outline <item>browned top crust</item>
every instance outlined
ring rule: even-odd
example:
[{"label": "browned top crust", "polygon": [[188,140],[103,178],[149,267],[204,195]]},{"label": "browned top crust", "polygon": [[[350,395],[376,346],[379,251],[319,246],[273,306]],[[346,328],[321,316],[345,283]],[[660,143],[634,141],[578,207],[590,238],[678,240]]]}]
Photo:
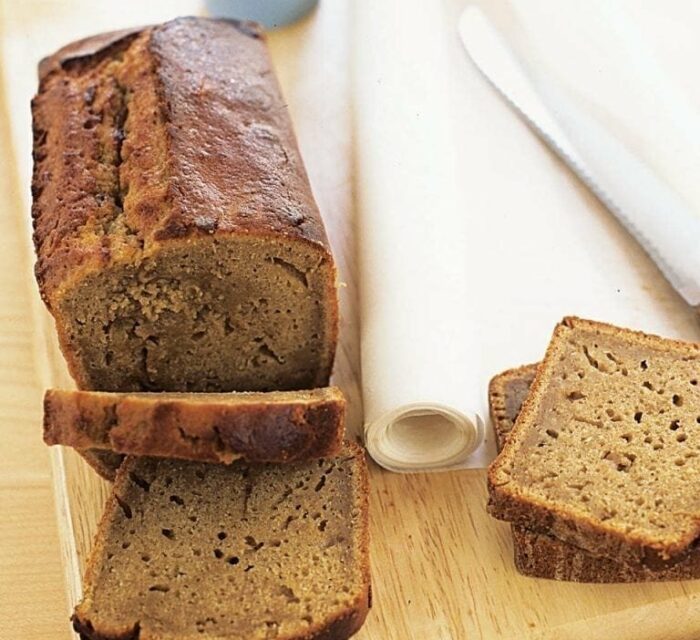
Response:
[{"label": "browned top crust", "polygon": [[187,242],[202,236],[237,233],[286,238],[316,245],[321,252],[329,254],[327,240],[261,31],[253,23],[197,18],[180,18],[162,25],[95,36],[69,45],[39,64],[40,88],[32,103],[34,136],[33,214],[37,255],[36,275],[47,305],[65,287],[91,273],[116,263],[138,263],[171,241]]},{"label": "browned top crust", "polygon": [[47,75],[58,71],[65,70],[72,64],[99,56],[106,56],[117,53],[116,49],[123,49],[128,46],[129,42],[145,28],[135,27],[91,36],[68,44],[61,48],[53,54],[42,59],[38,66],[38,78],[41,83]]}]

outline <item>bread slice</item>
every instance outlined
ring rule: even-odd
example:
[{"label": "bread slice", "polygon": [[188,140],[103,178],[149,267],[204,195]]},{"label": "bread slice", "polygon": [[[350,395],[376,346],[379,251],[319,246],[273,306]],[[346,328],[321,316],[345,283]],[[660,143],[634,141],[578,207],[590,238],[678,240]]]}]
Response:
[{"label": "bread slice", "polygon": [[42,297],[56,321],[59,343],[79,388],[108,391],[259,391],[327,386],[336,347],[338,324],[336,268],[294,134],[287,107],[272,67],[263,31],[254,23],[183,16],[163,24],[96,36],[67,45],[39,65],[39,90],[33,101],[34,167],[32,186],[36,275]]},{"label": "bread slice", "polygon": [[507,370],[492,378],[489,384],[488,395],[491,420],[495,435],[497,450],[501,451],[514,425],[521,408],[529,392],[537,371],[538,364],[531,364]]},{"label": "bread slice", "polygon": [[700,397],[700,346],[665,339],[586,320],[567,318],[557,327],[518,420],[502,451],[489,469],[490,511],[494,516],[561,539],[597,555],[654,568],[661,567],[690,548],[700,533]]},{"label": "bread slice", "polygon": [[154,458],[128,458],[119,470],[112,497],[103,516],[89,560],[84,583],[84,597],[73,615],[74,628],[83,639],[115,640],[159,638],[171,640],[275,638],[279,640],[344,639],[360,628],[370,607],[370,581],[368,547],[368,481],[364,453],[358,445],[346,443],[339,456],[293,465],[255,465],[239,461],[229,466]]},{"label": "bread slice", "polygon": [[287,462],[304,460],[337,454],[341,446],[344,432],[345,398],[338,388],[330,387],[305,391],[283,392],[210,394],[164,393],[138,393],[130,394],[84,391],[47,390],[44,400],[44,440],[48,445],[62,444],[81,450],[102,450],[117,453],[229,463],[238,458],[261,462]]},{"label": "bread slice", "polygon": [[[700,551],[696,548],[680,556],[677,563],[669,567],[655,571],[641,565],[629,565],[606,558],[594,556],[585,551],[545,533],[537,533],[520,526],[511,526],[516,569],[522,574],[531,577],[578,582],[603,583],[620,583],[677,580],[700,579]],[[492,379],[489,386],[489,400],[492,421],[496,437],[497,447],[501,449],[516,420],[537,371],[537,365],[527,365],[506,371]]]}]

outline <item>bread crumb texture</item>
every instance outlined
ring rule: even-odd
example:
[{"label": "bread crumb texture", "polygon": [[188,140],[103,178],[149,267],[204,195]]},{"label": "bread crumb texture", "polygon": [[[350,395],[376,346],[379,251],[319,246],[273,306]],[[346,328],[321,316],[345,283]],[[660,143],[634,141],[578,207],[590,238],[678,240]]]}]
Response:
[{"label": "bread crumb texture", "polygon": [[[695,579],[700,577],[700,550],[694,545],[685,553],[680,555],[665,567],[650,568],[641,563],[628,564],[604,557],[597,557],[571,544],[566,543],[547,533],[538,532],[514,525],[512,531],[515,566],[521,574],[532,577],[588,583],[625,583]],[[493,424],[500,450],[505,442],[516,420],[537,371],[537,365],[529,365],[507,371],[492,378],[489,390],[489,399]]]},{"label": "bread crumb texture", "polygon": [[336,633],[325,637],[346,637],[361,625],[368,607],[369,576],[367,550],[366,470],[362,451],[347,445],[341,456],[288,467],[235,463],[229,466],[146,458],[129,458],[120,471],[115,486],[115,497],[104,518],[86,578],[85,596],[74,617],[75,628],[86,638],[313,638],[323,631]]}]

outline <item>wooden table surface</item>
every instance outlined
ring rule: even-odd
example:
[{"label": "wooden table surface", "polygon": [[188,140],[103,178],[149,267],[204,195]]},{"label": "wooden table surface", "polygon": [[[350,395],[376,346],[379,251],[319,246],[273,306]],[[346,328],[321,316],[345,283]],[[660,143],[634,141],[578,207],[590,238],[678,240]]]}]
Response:
[{"label": "wooden table surface", "polygon": [[[46,448],[41,441],[41,395],[44,387],[72,385],[56,347],[51,324],[38,298],[31,274],[32,258],[29,241],[27,180],[29,168],[28,97],[33,90],[35,60],[64,42],[93,31],[156,20],[200,10],[196,2],[118,3],[97,11],[95,2],[12,2],[0,3],[0,37],[4,77],[0,83],[0,200],[5,205],[0,221],[0,495],[0,638],[47,639],[69,638],[68,614],[80,591],[80,575],[108,487],[73,452]],[[489,518],[484,509],[486,494],[482,471],[405,475],[387,473],[372,465],[371,511],[374,607],[358,638],[365,640],[533,638],[687,639],[700,636],[700,583],[646,585],[578,585],[522,578],[514,571],[509,528]],[[296,126],[318,200],[326,219],[345,285],[342,290],[343,326],[335,377],[350,399],[350,422],[356,430],[361,423],[358,352],[357,293],[353,264],[352,134],[348,76],[350,1],[324,2],[314,17],[271,36],[271,47]]]}]

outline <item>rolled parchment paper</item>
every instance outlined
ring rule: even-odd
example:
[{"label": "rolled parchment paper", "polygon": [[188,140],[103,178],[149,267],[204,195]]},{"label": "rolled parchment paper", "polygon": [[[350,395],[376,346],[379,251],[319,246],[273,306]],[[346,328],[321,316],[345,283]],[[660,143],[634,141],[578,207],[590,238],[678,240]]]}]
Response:
[{"label": "rolled parchment paper", "polygon": [[458,180],[454,135],[455,117],[446,41],[455,34],[432,3],[406,3],[399,0],[355,2],[355,62],[354,75],[358,181],[358,239],[360,270],[362,381],[365,416],[365,443],[371,455],[380,465],[395,471],[437,470],[461,466],[483,466],[483,460],[475,453],[484,440],[484,424],[476,411],[483,391],[479,384],[480,359],[476,305],[471,285],[478,276],[478,265],[471,265],[468,207]]}]

